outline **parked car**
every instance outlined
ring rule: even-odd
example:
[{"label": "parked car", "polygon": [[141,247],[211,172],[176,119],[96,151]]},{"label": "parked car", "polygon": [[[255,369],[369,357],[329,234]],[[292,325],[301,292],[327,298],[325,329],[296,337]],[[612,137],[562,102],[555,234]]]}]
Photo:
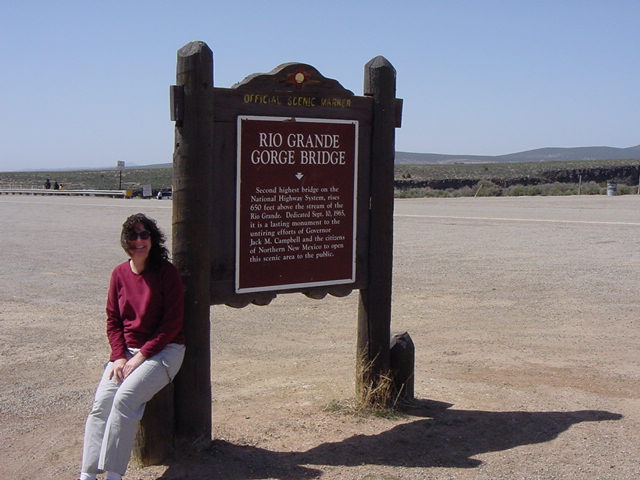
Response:
[{"label": "parked car", "polygon": [[161,189],[156,192],[156,198],[160,200],[163,199],[167,199],[171,200],[172,198],[172,189],[168,188],[170,189]]}]

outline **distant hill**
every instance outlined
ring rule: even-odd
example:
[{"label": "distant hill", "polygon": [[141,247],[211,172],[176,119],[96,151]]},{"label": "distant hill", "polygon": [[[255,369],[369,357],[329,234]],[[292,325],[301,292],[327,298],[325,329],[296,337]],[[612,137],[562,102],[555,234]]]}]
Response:
[{"label": "distant hill", "polygon": [[136,169],[142,169],[163,168],[171,168],[173,165],[172,161],[167,163],[152,164],[146,165],[138,165],[132,166],[129,168]]},{"label": "distant hill", "polygon": [[[400,165],[447,164],[494,163],[507,163],[561,161],[617,160],[640,159],[640,145],[632,147],[620,148],[603,146],[583,147],[570,147],[566,148],[554,147],[543,148],[503,155],[494,156],[421,153],[406,152],[396,151],[395,164]],[[172,168],[172,162],[152,165],[140,165],[130,168]]]},{"label": "distant hill", "polygon": [[[490,163],[517,163],[534,162],[610,160],[631,160],[640,159],[640,145],[624,148],[601,146],[558,148],[554,147],[542,148],[510,154],[494,156],[420,153],[396,151],[395,165],[444,165]],[[114,167],[94,167],[80,168],[27,169],[22,172],[40,172],[95,171],[99,170],[110,171],[117,169]],[[173,162],[141,165],[129,162],[124,172],[133,170],[160,169],[172,168]]]},{"label": "distant hill", "polygon": [[446,164],[469,163],[497,163],[520,162],[568,161],[605,160],[640,159],[640,145],[632,147],[620,148],[602,146],[563,148],[542,148],[504,155],[494,156],[438,154],[424,153],[396,152],[395,163],[400,165],[423,164]]}]

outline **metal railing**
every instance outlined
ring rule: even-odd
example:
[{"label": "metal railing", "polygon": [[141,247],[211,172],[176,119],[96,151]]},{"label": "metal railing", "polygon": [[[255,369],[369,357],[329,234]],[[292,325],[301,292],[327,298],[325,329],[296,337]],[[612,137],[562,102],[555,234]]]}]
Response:
[{"label": "metal railing", "polygon": [[0,194],[23,195],[55,195],[78,196],[99,196],[120,197],[127,198],[132,196],[132,190],[108,190],[86,189],[73,190],[61,189],[27,188],[0,188]]}]

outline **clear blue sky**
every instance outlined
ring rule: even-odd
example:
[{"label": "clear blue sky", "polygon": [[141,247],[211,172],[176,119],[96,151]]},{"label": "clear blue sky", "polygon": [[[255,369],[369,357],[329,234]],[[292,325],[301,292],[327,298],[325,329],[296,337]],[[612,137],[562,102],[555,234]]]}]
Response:
[{"label": "clear blue sky", "polygon": [[409,152],[497,155],[550,146],[633,146],[640,143],[640,0],[494,0],[356,1],[342,0],[306,1],[146,1],[55,1],[3,0],[0,5],[0,171],[34,169],[115,166],[120,159],[129,165],[171,162],[173,147],[173,124],[169,121],[168,90],[175,81],[176,51],[192,40],[204,40],[214,52],[216,86],[228,87],[252,73],[269,71],[283,62],[309,63],[357,94],[362,94],[364,64],[377,55],[384,55],[397,69],[397,96],[404,99],[403,127],[397,131],[396,149]]}]

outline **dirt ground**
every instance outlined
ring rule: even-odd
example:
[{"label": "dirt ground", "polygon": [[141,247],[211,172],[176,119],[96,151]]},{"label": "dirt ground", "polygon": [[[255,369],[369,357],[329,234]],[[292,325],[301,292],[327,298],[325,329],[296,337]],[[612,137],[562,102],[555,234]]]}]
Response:
[{"label": "dirt ground", "polygon": [[[126,479],[358,479],[367,480],[434,479],[512,480],[555,479],[640,479],[640,341],[638,315],[640,304],[640,196],[432,199],[397,200],[396,204],[393,309],[393,331],[408,331],[416,346],[416,407],[398,418],[364,418],[326,407],[353,399],[358,292],[347,297],[312,300],[298,294],[279,296],[269,307],[212,307],[213,442],[203,450],[183,451],[165,465],[129,470]],[[110,270],[125,257],[117,242],[124,217],[139,210],[156,218],[168,234],[171,226],[171,201],[0,196],[0,479],[76,478],[80,460],[83,426],[108,348],[104,330],[104,306]]]}]

